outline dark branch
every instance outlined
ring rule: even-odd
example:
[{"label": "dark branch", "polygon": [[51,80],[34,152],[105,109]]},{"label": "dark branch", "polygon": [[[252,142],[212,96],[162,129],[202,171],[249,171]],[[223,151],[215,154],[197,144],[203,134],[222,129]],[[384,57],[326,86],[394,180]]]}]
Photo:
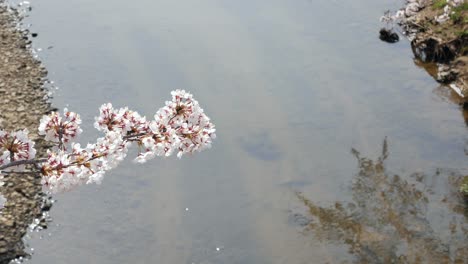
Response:
[{"label": "dark branch", "polygon": [[2,166],[0,166],[0,171],[7,168],[20,165],[26,165],[42,163],[48,160],[46,159],[34,159],[30,160],[24,160],[14,161],[9,163]]}]

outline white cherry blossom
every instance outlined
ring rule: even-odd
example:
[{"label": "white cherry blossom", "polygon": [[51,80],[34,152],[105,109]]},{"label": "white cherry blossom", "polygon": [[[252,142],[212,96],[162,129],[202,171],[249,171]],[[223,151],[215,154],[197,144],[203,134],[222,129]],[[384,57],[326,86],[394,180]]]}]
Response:
[{"label": "white cherry blossom", "polygon": [[[28,131],[24,130],[11,133],[0,130],[0,166],[17,169],[20,164],[10,162],[24,160],[24,164],[39,164],[43,185],[53,192],[64,192],[82,184],[101,183],[105,172],[114,168],[126,157],[129,148],[134,142],[139,147],[139,153],[135,159],[136,162],[143,163],[157,156],[166,157],[176,152],[178,157],[188,153],[198,152],[211,147],[212,141],[215,137],[215,127],[191,94],[183,90],[172,91],[172,100],[166,102],[165,106],[157,111],[153,120],[149,121],[138,113],[127,108],[114,109],[111,103],[103,104],[99,110],[99,116],[95,118],[95,126],[99,131],[104,132],[104,136],[99,138],[92,144],[88,143],[84,148],[78,143],[70,141],[83,131],[79,127],[81,120],[79,115],[65,109],[63,118],[59,113],[55,112],[43,117],[39,127],[39,134],[44,135],[46,140],[60,143],[59,147],[48,151],[46,158],[39,161],[32,160],[36,153],[33,142],[27,138]],[[71,143],[71,149],[67,150],[63,143]]]},{"label": "white cherry blossom", "polygon": [[[11,133],[0,129],[0,166],[6,165],[13,161],[30,160],[35,158],[36,153],[36,149],[34,148],[35,142],[28,138],[28,129],[20,130]],[[10,171],[17,171],[24,170],[25,165],[20,165],[4,169]]]},{"label": "white cherry blossom", "polygon": [[73,112],[69,112],[65,107],[63,117],[57,112],[52,112],[51,114],[44,116],[40,121],[39,130],[39,135],[44,135],[46,140],[54,142],[59,142],[66,143],[75,138],[83,131],[80,127],[81,119],[79,115]]}]

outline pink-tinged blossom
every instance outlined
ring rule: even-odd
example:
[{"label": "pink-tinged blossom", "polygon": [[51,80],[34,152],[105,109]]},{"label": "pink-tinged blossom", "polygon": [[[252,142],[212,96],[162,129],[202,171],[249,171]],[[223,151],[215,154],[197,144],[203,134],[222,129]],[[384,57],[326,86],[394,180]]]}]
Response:
[{"label": "pink-tinged blossom", "polygon": [[[63,148],[55,152],[49,151],[46,162],[42,163],[43,183],[53,192],[61,192],[82,184],[97,183],[101,182],[105,172],[115,167],[126,157],[128,149],[133,141],[138,144],[139,153],[135,160],[136,162],[143,163],[157,156],[167,157],[176,152],[178,157],[188,153],[198,152],[210,147],[216,135],[215,127],[191,94],[181,90],[172,91],[172,99],[154,115],[154,120],[147,121],[145,117],[127,108],[114,109],[111,103],[103,104],[99,110],[99,115],[95,120],[95,127],[106,134],[97,140],[95,144],[88,144],[84,149],[78,143],[72,143],[70,153]],[[55,113],[44,118],[40,130],[43,134],[52,139],[57,139],[57,129],[62,123],[59,114]]]},{"label": "pink-tinged blossom", "polygon": [[92,145],[88,145],[88,148],[96,155],[100,156],[93,165],[96,169],[103,170],[109,170],[115,167],[126,157],[130,143],[124,140],[123,139],[119,132],[110,131],[102,138],[98,138],[97,143]]},{"label": "pink-tinged blossom", "polygon": [[135,159],[133,160],[139,163],[144,163],[149,160],[154,158],[156,154],[156,141],[150,136],[146,137],[145,137],[140,140],[139,147],[141,148],[139,153]]},{"label": "pink-tinged blossom", "polygon": [[111,103],[106,103],[108,104],[103,104],[99,109],[99,116],[95,118],[95,122],[94,125],[97,130],[104,132],[112,131],[125,126],[122,124],[121,119],[121,113],[119,113],[119,111],[114,109]]},{"label": "pink-tinged blossom", "polygon": [[215,127],[210,121],[209,117],[204,112],[197,101],[193,99],[193,96],[183,90],[177,90],[172,92],[172,102],[165,103],[167,107],[175,109],[175,116],[170,119],[168,123],[176,132],[176,134],[179,138],[179,143],[177,156],[180,158],[184,154],[189,153],[198,152],[211,147],[212,140],[216,137],[215,131],[216,133]]},{"label": "pink-tinged blossom", "polygon": [[39,129],[39,135],[44,135],[46,140],[54,142],[58,142],[67,143],[71,140],[76,138],[83,131],[80,127],[81,119],[79,115],[73,112],[69,112],[65,107],[63,118],[58,112],[54,112],[48,115],[43,117],[40,121]]},{"label": "pink-tinged blossom", "polygon": [[56,151],[58,152],[48,151],[47,156],[47,161],[42,165],[41,172],[43,176],[42,180],[42,184],[48,188],[53,192],[58,192],[67,190],[71,189],[73,185],[77,185],[78,177],[75,177],[73,170],[69,170],[71,162],[70,158],[70,154],[62,150]]},{"label": "pink-tinged blossom", "polygon": [[139,163],[143,163],[157,156],[164,157],[168,157],[178,148],[180,141],[176,134],[174,130],[170,129],[163,129],[155,122],[151,122],[150,126],[152,130],[152,134],[141,138],[138,144],[140,148],[140,151],[138,155],[134,160]]},{"label": "pink-tinged blossom", "polygon": [[122,112],[122,122],[125,126],[121,129],[123,130],[123,135],[138,134],[145,134],[149,132],[150,131],[149,126],[149,122],[146,121],[146,117],[141,117],[137,112],[131,111],[125,108],[124,108]]},{"label": "pink-tinged blossom", "polygon": [[143,134],[149,132],[149,123],[147,122],[145,117],[141,117],[137,112],[129,110],[127,107],[118,109],[114,109],[111,103],[107,103],[102,105],[99,110],[100,116],[95,118],[95,128],[102,132],[115,131],[119,132],[123,136],[131,134]]},{"label": "pink-tinged blossom", "polygon": [[41,171],[43,175],[43,184],[53,192],[61,192],[69,190],[78,185],[94,183],[100,184],[105,172],[115,167],[125,158],[129,143],[124,141],[119,133],[110,131],[103,138],[99,138],[95,144],[89,144],[83,149],[79,144],[73,143],[71,153],[60,150],[57,152],[48,152],[47,161],[43,163]]},{"label": "pink-tinged blossom", "polygon": [[[5,165],[13,161],[27,160],[34,159],[36,153],[36,149],[34,148],[35,142],[34,142],[28,138],[28,129],[20,130],[11,133],[0,129],[0,166]],[[24,169],[24,165],[8,168],[8,170],[15,171],[22,170]]]},{"label": "pink-tinged blossom", "polygon": [[0,155],[0,166],[6,165],[6,164],[10,163],[10,153],[7,149],[6,151],[2,151],[4,152]]},{"label": "pink-tinged blossom", "polygon": [[73,145],[74,149],[72,153],[68,153],[61,150],[54,152],[48,152],[47,161],[42,166],[41,173],[42,171],[43,177],[42,182],[44,186],[54,193],[67,191],[72,189],[75,187],[89,182],[91,178],[95,178],[94,174],[99,174],[100,176],[103,172],[94,168],[91,164],[93,161],[93,154],[85,149],[81,149],[78,145]]},{"label": "pink-tinged blossom", "polygon": [[211,147],[212,139],[216,138],[215,137],[215,131],[214,126],[206,124],[205,126],[200,126],[199,123],[184,123],[178,130],[180,137],[181,143],[180,143],[177,155],[179,158],[183,155],[187,153],[199,152],[206,149]]}]

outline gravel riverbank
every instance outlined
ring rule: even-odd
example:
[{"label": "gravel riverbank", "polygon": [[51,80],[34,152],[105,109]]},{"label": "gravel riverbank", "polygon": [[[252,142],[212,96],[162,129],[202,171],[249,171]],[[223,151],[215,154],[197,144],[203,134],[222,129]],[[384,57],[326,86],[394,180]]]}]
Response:
[{"label": "gravel riverbank", "polygon": [[[11,131],[26,128],[30,131],[30,137],[36,141],[36,147],[39,156],[44,156],[45,144],[38,138],[37,129],[41,116],[52,109],[47,101],[47,92],[43,86],[48,72],[31,53],[30,40],[31,35],[28,31],[20,30],[17,26],[19,17],[17,12],[9,8],[4,1],[0,0],[0,129]],[[4,186],[0,187],[0,192],[7,200],[4,207],[0,212],[0,264],[9,263],[11,259],[18,257],[25,256],[23,238],[33,220],[41,217],[44,198],[39,175],[19,174],[9,174],[4,176]]]}]

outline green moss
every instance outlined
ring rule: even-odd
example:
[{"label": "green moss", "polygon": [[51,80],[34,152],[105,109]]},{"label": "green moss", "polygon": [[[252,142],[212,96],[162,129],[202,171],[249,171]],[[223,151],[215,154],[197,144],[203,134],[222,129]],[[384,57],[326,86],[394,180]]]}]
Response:
[{"label": "green moss", "polygon": [[468,2],[465,2],[460,5],[454,8],[454,11],[468,11]]},{"label": "green moss", "polygon": [[458,23],[462,22],[464,23],[468,23],[468,17],[465,12],[468,11],[468,2],[465,2],[460,5],[454,8],[453,7],[453,12],[450,16],[454,23]]},{"label": "green moss", "polygon": [[442,9],[447,5],[447,1],[445,0],[436,0],[435,2],[434,0],[433,6],[432,4],[433,8],[438,9]]},{"label": "green moss", "polygon": [[461,17],[460,13],[455,12],[450,15],[450,19],[455,23],[457,23],[461,22]]}]

